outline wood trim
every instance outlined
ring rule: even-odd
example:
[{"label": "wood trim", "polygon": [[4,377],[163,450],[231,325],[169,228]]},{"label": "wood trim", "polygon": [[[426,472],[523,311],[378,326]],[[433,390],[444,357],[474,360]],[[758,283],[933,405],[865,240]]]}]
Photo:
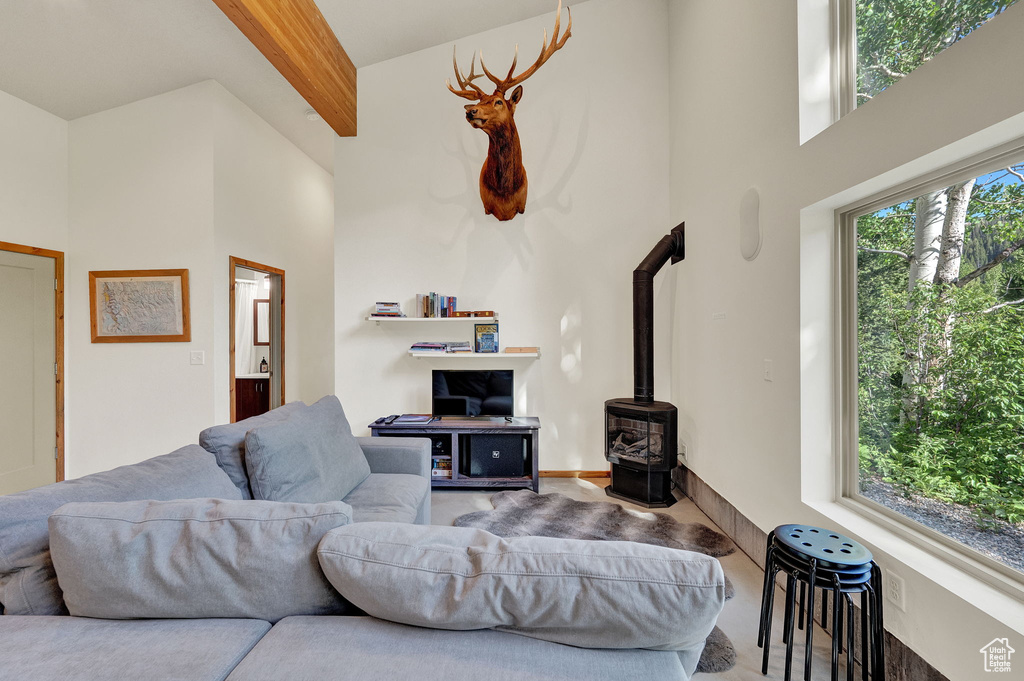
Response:
[{"label": "wood trim", "polygon": [[253,346],[268,346],[271,344],[269,338],[269,330],[267,331],[268,339],[266,342],[260,342],[258,333],[259,321],[259,312],[258,314],[259,303],[267,303],[268,307],[267,315],[268,317],[268,326],[270,317],[269,308],[270,299],[260,299],[256,298],[253,302]]},{"label": "wood trim", "polygon": [[[155,270],[127,270],[89,271],[90,330],[92,343],[191,342],[189,282],[188,269],[159,269]],[[97,315],[96,284],[97,279],[110,278],[130,278],[175,277],[180,277],[182,313],[182,333],[171,335],[102,336],[98,334]]]},{"label": "wood trim", "polygon": [[313,0],[212,0],[220,9],[329,125],[340,136],[356,136],[356,69]]},{"label": "wood trim", "polygon": [[56,367],[55,390],[55,438],[57,451],[56,462],[56,482],[65,481],[65,375],[64,304],[64,252],[33,247],[0,241],[0,250],[43,257],[53,258],[55,262],[55,361]]},{"label": "wood trim", "polygon": [[538,472],[540,477],[557,478],[605,478],[610,477],[610,471],[605,470],[599,471],[565,470],[543,470]]},{"label": "wood trim", "polygon": [[279,275],[280,282],[281,333],[280,354],[281,358],[280,369],[280,399],[282,406],[285,402],[285,270],[273,267],[254,261],[244,259],[229,255],[229,371],[229,401],[230,423],[236,422],[235,366],[235,322],[236,318],[235,299],[235,267],[241,267],[268,274]]}]

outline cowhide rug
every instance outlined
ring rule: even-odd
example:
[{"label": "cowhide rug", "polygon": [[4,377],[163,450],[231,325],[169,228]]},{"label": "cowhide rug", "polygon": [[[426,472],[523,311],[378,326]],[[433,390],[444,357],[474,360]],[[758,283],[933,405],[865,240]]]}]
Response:
[{"label": "cowhide rug", "polygon": [[[482,529],[502,537],[537,536],[592,540],[633,541],[698,552],[717,557],[731,554],[736,548],[727,537],[699,523],[682,523],[663,513],[636,512],[627,510],[617,503],[579,501],[558,493],[538,494],[528,490],[496,492],[490,499],[494,510],[469,513],[455,518],[454,525]],[[731,640],[716,626],[708,638],[697,668],[698,672],[714,673],[728,670],[734,666],[736,653]],[[733,586],[726,579],[726,599],[734,595]]]}]

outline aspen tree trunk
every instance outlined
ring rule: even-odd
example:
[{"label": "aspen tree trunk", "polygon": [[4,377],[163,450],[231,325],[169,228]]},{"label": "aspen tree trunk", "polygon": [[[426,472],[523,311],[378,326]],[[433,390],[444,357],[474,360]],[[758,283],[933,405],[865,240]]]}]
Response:
[{"label": "aspen tree trunk", "polygon": [[[940,251],[933,282],[936,286],[940,287],[940,303],[947,303],[952,290],[959,278],[964,246],[967,211],[975,181],[971,180],[955,185],[948,190],[948,197],[941,237]],[[952,341],[954,322],[954,315],[951,309],[945,316],[940,344],[942,356],[952,355]],[[937,386],[940,390],[945,388],[945,374],[937,376]]]},{"label": "aspen tree trunk", "polygon": [[[938,266],[948,201],[947,190],[942,190],[919,197],[916,203],[914,249],[908,281],[908,297],[920,283],[933,284]],[[907,339],[908,346],[905,351],[905,361],[902,383],[903,390],[901,422],[917,422],[919,418],[919,397],[913,389],[923,384],[927,380],[929,360],[925,351],[926,338]],[[919,317],[928,313],[924,308],[916,311]],[[908,298],[908,309],[913,305]]]}]

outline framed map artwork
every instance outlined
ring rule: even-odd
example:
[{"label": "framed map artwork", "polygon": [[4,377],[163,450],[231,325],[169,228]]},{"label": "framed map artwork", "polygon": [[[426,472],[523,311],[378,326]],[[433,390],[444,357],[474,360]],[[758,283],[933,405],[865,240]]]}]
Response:
[{"label": "framed map artwork", "polygon": [[117,342],[190,342],[188,269],[168,270],[89,271],[90,321],[92,343]]}]

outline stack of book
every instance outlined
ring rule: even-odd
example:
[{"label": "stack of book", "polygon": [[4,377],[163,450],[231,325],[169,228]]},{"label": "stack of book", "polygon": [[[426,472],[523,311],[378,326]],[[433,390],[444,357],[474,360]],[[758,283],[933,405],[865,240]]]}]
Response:
[{"label": "stack of book", "polygon": [[469,353],[473,351],[471,343],[468,341],[460,341],[456,342],[448,342],[446,349],[448,353]]},{"label": "stack of book", "polygon": [[432,466],[431,477],[452,478],[452,462],[450,456],[432,456]]},{"label": "stack of book", "polygon": [[425,353],[429,352],[441,354],[446,353],[448,344],[444,342],[416,342],[409,348],[409,353]]},{"label": "stack of book", "polygon": [[432,292],[427,294],[417,294],[416,300],[418,313],[420,317],[437,318],[453,317],[457,307],[457,297],[453,296],[442,296],[436,293]]},{"label": "stack of book", "polygon": [[375,302],[375,312],[370,315],[373,317],[405,317],[406,315],[401,311],[399,302]]}]

